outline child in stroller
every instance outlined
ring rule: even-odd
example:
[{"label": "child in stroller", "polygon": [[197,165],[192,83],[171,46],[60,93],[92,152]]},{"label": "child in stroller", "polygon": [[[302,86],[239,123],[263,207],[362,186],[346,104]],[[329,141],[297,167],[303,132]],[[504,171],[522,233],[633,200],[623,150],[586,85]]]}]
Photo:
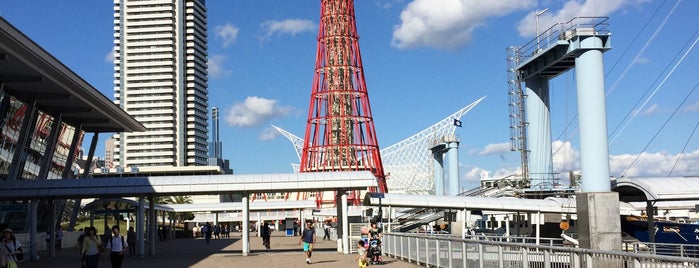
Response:
[{"label": "child in stroller", "polygon": [[381,241],[378,239],[371,239],[369,242],[369,246],[367,254],[367,258],[370,264],[383,264],[382,257],[381,245]]}]

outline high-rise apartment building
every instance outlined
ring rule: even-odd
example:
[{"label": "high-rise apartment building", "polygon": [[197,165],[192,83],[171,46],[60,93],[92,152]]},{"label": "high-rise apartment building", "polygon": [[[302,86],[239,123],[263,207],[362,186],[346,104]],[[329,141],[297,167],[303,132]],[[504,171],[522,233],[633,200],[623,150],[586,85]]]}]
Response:
[{"label": "high-rise apartment building", "polygon": [[105,167],[109,168],[113,168],[115,167],[114,162],[114,157],[113,159],[114,153],[115,140],[113,137],[108,139],[105,142]]},{"label": "high-rise apartment building", "polygon": [[207,13],[204,0],[114,0],[114,17],[115,73],[114,77],[115,103],[148,128],[147,132],[121,133],[115,135],[113,159],[114,165],[123,167],[134,166],[144,167],[151,166],[190,166],[207,164],[207,140],[208,136],[207,115],[208,106],[207,87]]}]

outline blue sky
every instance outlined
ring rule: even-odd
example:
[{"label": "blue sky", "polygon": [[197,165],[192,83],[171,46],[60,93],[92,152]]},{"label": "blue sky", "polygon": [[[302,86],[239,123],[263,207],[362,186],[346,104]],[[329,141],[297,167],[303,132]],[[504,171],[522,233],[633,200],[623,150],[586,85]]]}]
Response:
[{"label": "blue sky", "polygon": [[[509,151],[509,133],[506,60],[506,47],[524,45],[535,36],[535,12],[548,8],[539,18],[541,29],[577,16],[608,16],[613,48],[604,54],[605,66],[611,174],[615,176],[667,176],[672,169],[672,175],[699,175],[699,132],[690,138],[699,121],[699,93],[693,91],[699,81],[699,48],[694,48],[699,37],[698,1],[600,0],[487,1],[467,0],[356,0],[355,7],[365,76],[380,147],[386,147],[408,137],[483,96],[485,100],[462,119],[464,127],[456,130],[460,140],[460,175],[466,187],[473,186],[480,177],[498,177],[513,173],[519,166],[519,153]],[[319,15],[319,1],[237,0],[208,0],[209,56],[209,104],[222,110],[221,134],[225,158],[229,158],[236,173],[290,172],[292,163],[299,162],[289,141],[269,131],[271,123],[303,137],[311,90]],[[0,3],[0,15],[11,23],[110,98],[113,94],[112,36],[113,32],[112,1],[44,0],[31,1],[5,0]],[[576,121],[566,127],[576,116],[575,77],[572,71],[551,80],[552,136],[554,140],[554,166],[557,171],[579,170],[579,146]],[[97,154],[103,156],[105,134],[101,135]]]}]

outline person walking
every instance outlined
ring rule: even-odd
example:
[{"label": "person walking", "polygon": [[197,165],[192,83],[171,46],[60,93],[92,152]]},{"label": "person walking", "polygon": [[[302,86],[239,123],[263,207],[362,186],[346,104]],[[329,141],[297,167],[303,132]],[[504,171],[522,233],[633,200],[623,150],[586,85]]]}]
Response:
[{"label": "person walking", "polygon": [[212,234],[212,228],[210,224],[210,223],[207,222],[202,228],[201,230],[203,235],[205,239],[207,244],[210,243],[211,238]]},{"label": "person walking", "polygon": [[260,235],[263,241],[263,244],[267,250],[271,249],[270,244],[271,231],[267,222],[265,222],[261,228],[260,233]]},{"label": "person walking", "polygon": [[62,248],[62,241],[64,234],[61,226],[59,224],[56,228],[55,236],[56,234],[55,243],[55,247],[56,251],[60,251]]},{"label": "person walking", "polygon": [[5,228],[2,233],[2,244],[0,250],[0,266],[7,268],[17,268],[17,262],[23,259],[23,251],[20,243],[16,239],[13,232],[10,228]]},{"label": "person walking", "polygon": [[129,227],[127,234],[126,240],[128,245],[129,245],[128,250],[129,248],[129,255],[131,256],[135,256],[136,254],[136,234],[134,230],[134,227]]},{"label": "person walking", "polygon": [[330,229],[332,226],[329,220],[324,223],[324,235],[323,240],[330,240]]},{"label": "person walking", "polygon": [[303,249],[306,257],[306,261],[307,265],[312,263],[311,258],[312,257],[313,245],[316,241],[316,233],[311,221],[307,221],[306,223],[306,227],[301,234],[300,241],[299,239],[299,243],[300,245],[303,241]]},{"label": "person walking", "polygon": [[121,268],[124,257],[124,250],[128,247],[128,243],[126,242],[124,237],[119,233],[120,229],[118,225],[114,225],[112,228],[112,235],[107,242],[106,248],[109,249],[110,254],[110,258],[111,264],[113,268]]},{"label": "person walking", "polygon": [[370,225],[369,232],[370,239],[375,240],[380,240],[382,237],[382,232],[380,228],[379,229],[376,222],[372,222]]},{"label": "person walking", "polygon": [[367,255],[367,251],[366,249],[364,240],[359,240],[357,244],[357,249],[358,255],[359,256],[355,257],[355,261],[357,261],[358,265],[359,268],[365,268],[368,266]]},{"label": "person walking", "polygon": [[102,247],[102,243],[101,239],[97,235],[96,228],[91,226],[85,229],[85,236],[82,243],[81,248],[81,260],[84,268],[97,268],[99,263],[100,255],[100,247]]},{"label": "person walking", "polygon": [[216,224],[215,226],[214,224],[213,231],[214,239],[219,239],[220,237],[220,232],[221,230],[220,225]]}]

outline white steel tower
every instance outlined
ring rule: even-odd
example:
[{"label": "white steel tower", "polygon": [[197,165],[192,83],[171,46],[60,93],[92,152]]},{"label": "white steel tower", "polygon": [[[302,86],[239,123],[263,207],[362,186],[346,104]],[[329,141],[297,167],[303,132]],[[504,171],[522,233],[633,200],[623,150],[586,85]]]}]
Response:
[{"label": "white steel tower", "polygon": [[207,164],[207,140],[208,136],[207,113],[208,109],[207,84],[207,11],[203,0],[114,0],[114,52],[115,73],[114,77],[115,103],[144,125],[149,130],[145,132],[129,133],[119,133],[115,135],[114,164],[122,167],[133,166],[190,166]]}]

